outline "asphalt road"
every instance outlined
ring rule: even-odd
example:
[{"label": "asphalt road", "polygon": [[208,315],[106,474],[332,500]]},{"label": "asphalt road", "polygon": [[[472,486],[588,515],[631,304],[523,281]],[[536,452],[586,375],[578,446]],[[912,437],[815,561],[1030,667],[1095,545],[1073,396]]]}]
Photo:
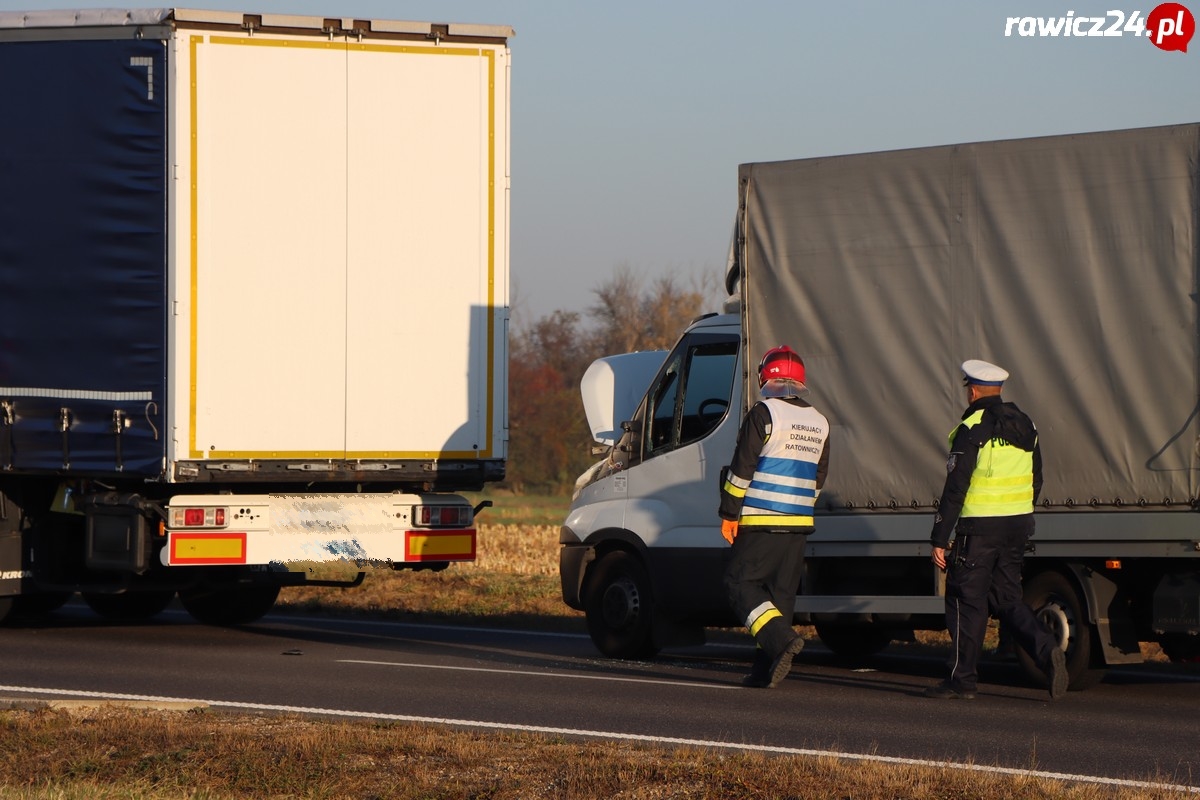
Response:
[{"label": "asphalt road", "polygon": [[1102,684],[1051,703],[1043,690],[1029,686],[1015,666],[986,663],[976,701],[940,701],[923,698],[921,691],[940,677],[941,664],[935,659],[886,654],[854,666],[839,661],[815,645],[800,654],[788,679],[774,690],[747,690],[739,686],[752,654],[747,639],[670,652],[651,662],[620,662],[601,658],[584,636],[498,630],[273,616],[241,629],[212,628],[170,611],[151,623],[132,625],[105,623],[84,607],[68,606],[37,627],[11,626],[0,629],[0,699],[154,699],[264,712],[282,710],[334,716],[437,722],[477,728],[532,730],[567,736],[638,739],[649,742],[742,747],[780,753],[829,752],[848,756],[971,764],[978,767],[1200,788],[1200,671],[1147,665],[1112,671]]}]

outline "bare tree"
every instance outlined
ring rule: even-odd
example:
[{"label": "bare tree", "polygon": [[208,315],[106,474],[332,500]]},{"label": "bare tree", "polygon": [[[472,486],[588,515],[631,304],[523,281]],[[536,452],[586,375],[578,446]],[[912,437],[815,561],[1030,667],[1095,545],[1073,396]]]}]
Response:
[{"label": "bare tree", "polygon": [[611,279],[594,290],[597,301],[588,311],[594,326],[584,331],[578,313],[557,311],[513,332],[510,344],[510,441],[507,485],[517,491],[560,493],[570,491],[575,479],[595,459],[589,449],[592,443],[579,394],[580,381],[586,368],[598,357],[634,351],[670,348],[689,321],[703,311],[706,296],[711,294],[703,282],[684,291],[674,276],[659,278],[646,290],[643,278],[627,266],[618,267]]},{"label": "bare tree", "polygon": [[514,333],[510,344],[509,395],[510,446],[507,484],[517,492],[527,491],[557,493],[568,489],[578,473],[586,467],[587,461],[580,457],[590,439],[579,393],[579,379],[592,359],[584,350],[579,328],[579,314],[557,311],[540,319],[529,329]]},{"label": "bare tree", "polygon": [[598,301],[588,310],[595,325],[593,343],[599,355],[667,348],[674,342],[688,322],[703,311],[706,297],[712,294],[709,277],[693,283],[693,288],[685,289],[673,274],[655,279],[647,290],[643,276],[638,275],[626,264],[617,269],[612,279],[593,291]]},{"label": "bare tree", "polygon": [[617,268],[610,280],[592,291],[597,300],[589,309],[589,315],[595,325],[592,343],[597,355],[631,352],[640,348],[641,332],[640,320],[643,280],[626,263]]}]

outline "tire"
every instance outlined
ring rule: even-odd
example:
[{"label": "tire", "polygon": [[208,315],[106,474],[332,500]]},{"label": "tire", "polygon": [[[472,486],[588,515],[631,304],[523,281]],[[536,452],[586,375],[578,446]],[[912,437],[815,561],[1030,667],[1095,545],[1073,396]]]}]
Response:
[{"label": "tire", "polygon": [[[1065,651],[1070,690],[1079,691],[1098,683],[1104,676],[1106,668],[1100,656],[1100,649],[1094,646],[1095,633],[1087,618],[1087,607],[1074,581],[1060,573],[1051,571],[1041,573],[1033,577],[1024,588],[1024,602],[1032,608],[1041,622],[1049,628],[1059,646]],[[1030,655],[1022,648],[1016,647],[1018,660],[1022,669],[1029,678],[1039,685],[1046,685],[1046,677]]]},{"label": "tire", "polygon": [[13,598],[13,613],[27,617],[34,617],[47,615],[56,611],[66,604],[73,596],[74,592],[64,591],[62,592],[44,592],[33,594],[23,595]]},{"label": "tire", "polygon": [[100,616],[106,619],[116,621],[142,621],[151,619],[163,611],[175,596],[174,590],[154,590],[129,592],[118,594],[110,594],[83,592],[82,596],[87,605]]},{"label": "tire", "polygon": [[886,648],[892,642],[892,635],[890,630],[881,626],[868,623],[856,624],[816,623],[815,628],[820,641],[837,656],[849,659],[859,659],[871,656]]},{"label": "tire", "polygon": [[653,605],[650,583],[645,569],[635,557],[625,551],[616,551],[603,556],[590,568],[585,590],[584,607],[589,634],[594,644],[601,653],[611,658],[640,659],[653,657],[658,652],[654,644],[652,623]]},{"label": "tire", "polygon": [[202,623],[215,626],[228,627],[246,624],[256,621],[268,613],[273,608],[281,587],[269,585],[224,585],[202,587],[179,592],[181,603],[192,617]]}]

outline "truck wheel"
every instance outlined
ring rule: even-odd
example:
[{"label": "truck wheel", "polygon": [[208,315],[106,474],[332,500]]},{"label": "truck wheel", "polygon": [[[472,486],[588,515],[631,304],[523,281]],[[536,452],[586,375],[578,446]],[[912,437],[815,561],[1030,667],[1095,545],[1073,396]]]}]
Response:
[{"label": "truck wheel", "polygon": [[183,606],[194,619],[205,624],[225,627],[246,624],[256,621],[269,612],[274,605],[280,590],[279,586],[227,586],[205,587],[181,591],[180,599]]},{"label": "truck wheel", "polygon": [[72,598],[74,592],[65,591],[61,592],[44,592],[23,595],[14,598],[13,613],[25,616],[42,616],[58,610]]},{"label": "truck wheel", "polygon": [[642,565],[629,553],[618,551],[603,556],[589,571],[584,603],[588,630],[593,643],[603,655],[614,658],[635,659],[652,657],[657,651],[652,638],[652,602],[649,579]]},{"label": "truck wheel", "polygon": [[87,605],[96,613],[103,618],[116,621],[140,621],[150,619],[162,612],[172,600],[175,594],[173,590],[156,590],[113,594],[83,592],[82,596]]},{"label": "truck wheel", "polygon": [[[1078,691],[1092,686],[1103,678],[1105,671],[1103,662],[1097,662],[1094,656],[1092,625],[1088,624],[1086,606],[1074,582],[1060,573],[1051,571],[1037,574],[1024,588],[1024,600],[1048,628],[1058,644],[1065,652],[1070,681],[1069,688]],[[1017,646],[1018,660],[1022,669],[1031,680],[1040,685],[1046,685],[1046,677],[1029,654]]]},{"label": "truck wheel", "polygon": [[820,641],[837,656],[850,659],[859,659],[874,655],[889,645],[892,639],[891,633],[888,629],[872,624],[854,624],[816,623],[815,628]]}]

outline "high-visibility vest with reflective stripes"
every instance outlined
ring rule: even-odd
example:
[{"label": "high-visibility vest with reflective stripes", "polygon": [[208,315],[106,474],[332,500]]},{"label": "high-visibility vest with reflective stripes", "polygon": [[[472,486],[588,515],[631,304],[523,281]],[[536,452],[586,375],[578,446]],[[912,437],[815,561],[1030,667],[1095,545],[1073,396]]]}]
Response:
[{"label": "high-visibility vest with reflective stripes", "polygon": [[813,523],[813,511],[817,494],[817,473],[819,460],[829,433],[829,423],[823,415],[812,407],[794,405],[777,398],[769,398],[763,401],[770,412],[772,420],[771,432],[763,446],[754,473],[745,492],[739,524],[750,526],[811,527]]},{"label": "high-visibility vest with reflective stripes", "polygon": [[[1002,439],[991,438],[980,447],[978,457],[960,515],[962,517],[988,517],[1013,516],[1033,513],[1033,453],[1012,445]],[[952,450],[956,432],[962,435],[981,421],[984,412],[981,408],[958,424],[949,436]]]}]

